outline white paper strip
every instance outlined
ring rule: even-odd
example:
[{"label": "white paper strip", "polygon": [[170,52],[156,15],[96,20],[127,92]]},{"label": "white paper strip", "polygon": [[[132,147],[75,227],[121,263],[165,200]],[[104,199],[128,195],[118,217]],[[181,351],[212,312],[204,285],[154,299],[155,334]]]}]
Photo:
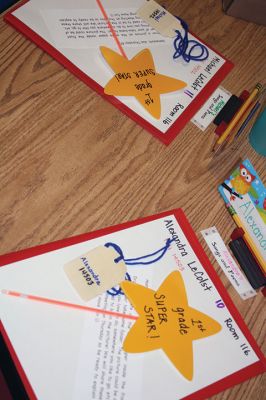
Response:
[{"label": "white paper strip", "polygon": [[201,108],[194,116],[191,121],[193,123],[200,129],[204,132],[218,114],[225,105],[231,96],[231,93],[221,87],[218,87],[206,102]]},{"label": "white paper strip", "polygon": [[201,231],[201,233],[216,260],[235,289],[241,297],[241,298],[245,300],[256,295],[256,291],[252,287],[243,273],[232,257],[223,240],[215,226],[211,227],[211,228]]}]

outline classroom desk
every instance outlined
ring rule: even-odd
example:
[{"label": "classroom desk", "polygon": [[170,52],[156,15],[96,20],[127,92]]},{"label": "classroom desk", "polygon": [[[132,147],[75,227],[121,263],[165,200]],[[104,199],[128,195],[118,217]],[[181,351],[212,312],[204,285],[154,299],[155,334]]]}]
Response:
[{"label": "classroom desk", "polygon": [[[266,184],[266,159],[255,153],[246,140],[213,160],[210,151],[213,141],[213,125],[203,133],[190,122],[168,147],[164,145],[77,79],[49,56],[4,22],[1,14],[0,29],[0,94],[1,98],[0,119],[0,254],[6,253],[105,227],[177,207],[182,207],[186,214],[219,275],[259,345],[265,349],[265,332],[263,298],[260,294],[250,300],[242,301],[221,271],[202,239],[200,230],[215,225],[227,243],[234,226],[217,191],[217,187],[240,157],[250,159],[262,179]],[[251,89],[258,81],[265,82],[266,44],[265,40],[266,28],[224,15],[219,1],[174,0],[164,2],[168,9],[188,22],[192,31],[235,63],[235,67],[223,83],[223,87],[238,95],[244,88]],[[261,400],[266,389],[265,377],[259,376],[213,397],[212,400]]]}]

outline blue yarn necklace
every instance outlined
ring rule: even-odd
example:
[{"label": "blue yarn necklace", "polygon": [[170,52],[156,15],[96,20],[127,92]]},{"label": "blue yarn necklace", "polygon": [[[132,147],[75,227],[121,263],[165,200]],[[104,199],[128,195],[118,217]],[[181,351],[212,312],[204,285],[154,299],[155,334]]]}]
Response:
[{"label": "blue yarn necklace", "polygon": [[196,40],[188,40],[188,25],[185,21],[178,17],[175,17],[179,20],[184,31],[183,35],[179,30],[176,30],[176,36],[173,43],[175,52],[174,51],[173,58],[174,60],[182,57],[184,61],[188,63],[191,61],[202,61],[206,60],[209,56],[209,51],[207,47]]}]

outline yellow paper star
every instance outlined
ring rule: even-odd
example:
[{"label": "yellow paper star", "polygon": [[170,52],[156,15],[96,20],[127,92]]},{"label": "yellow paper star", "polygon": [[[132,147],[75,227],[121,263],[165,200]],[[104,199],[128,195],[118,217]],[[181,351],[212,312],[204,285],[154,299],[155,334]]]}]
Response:
[{"label": "yellow paper star", "polygon": [[213,319],[205,314],[189,306],[187,299],[186,291],[182,277],[180,272],[174,271],[166,278],[157,291],[150,289],[138,284],[128,281],[124,281],[121,285],[124,292],[140,316],[129,332],[123,344],[123,349],[127,352],[144,352],[161,348],[179,371],[186,379],[192,380],[193,376],[193,341],[199,339],[206,338],[217,333],[221,330],[221,325]]},{"label": "yellow paper star", "polygon": [[110,49],[106,47],[100,47],[103,56],[115,73],[114,77],[105,85],[104,92],[109,95],[120,96],[134,96],[140,103],[154,118],[159,119],[161,114],[160,94],[171,92],[184,88],[187,84],[180,80],[160,74],[156,72],[152,55],[149,49],[144,49],[137,54],[130,60]]}]

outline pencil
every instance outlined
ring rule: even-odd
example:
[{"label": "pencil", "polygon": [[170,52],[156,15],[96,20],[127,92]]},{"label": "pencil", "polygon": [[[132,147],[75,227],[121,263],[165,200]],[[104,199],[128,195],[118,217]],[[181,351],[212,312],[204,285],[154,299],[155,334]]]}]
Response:
[{"label": "pencil", "polygon": [[138,318],[137,316],[125,314],[120,313],[103,309],[99,309],[81,305],[77,304],[70,303],[43,297],[32,295],[20,293],[15,291],[1,289],[0,292],[2,294],[25,299],[29,300],[38,301],[49,304],[62,306],[81,310],[108,315],[110,315],[116,317],[124,318],[133,320],[137,320]]},{"label": "pencil", "polygon": [[251,250],[254,255],[265,272],[266,272],[266,262],[257,249],[256,245],[255,245],[253,240],[250,236],[249,234],[244,227],[240,219],[233,206],[229,203],[228,204],[227,202],[226,207],[229,213],[238,227],[243,229],[244,233],[243,237],[248,246]]},{"label": "pencil", "polygon": [[251,120],[257,111],[259,109],[261,105],[259,101],[253,106],[253,107],[246,119],[237,132],[236,137],[236,138],[240,136],[240,135]]},{"label": "pencil", "polygon": [[233,135],[229,138],[228,143],[230,144],[236,137],[237,139],[255,115],[256,113],[261,107],[265,98],[266,90],[264,87],[258,94],[256,98],[251,105],[246,111],[240,121]]},{"label": "pencil", "polygon": [[236,125],[239,121],[242,116],[248,108],[262,88],[262,84],[258,83],[257,84],[247,99],[242,106],[238,111],[234,117],[232,119],[228,125],[226,129],[216,142],[212,150],[214,152],[216,152],[223,144],[229,135],[232,131],[232,130]]},{"label": "pencil", "polygon": [[253,121],[252,125],[250,129],[252,129],[256,122],[259,118],[261,114],[264,110],[266,106],[266,88],[264,88],[262,92],[260,98],[259,96],[260,107],[259,111],[256,116],[256,117]]},{"label": "pencil", "polygon": [[232,131],[230,135],[228,136],[226,141],[227,141],[228,144],[231,144],[236,137],[243,131],[245,127],[248,123],[254,114],[258,109],[260,105],[260,103],[259,102],[255,100],[249,107],[245,112],[241,118],[240,118],[239,122]]}]

